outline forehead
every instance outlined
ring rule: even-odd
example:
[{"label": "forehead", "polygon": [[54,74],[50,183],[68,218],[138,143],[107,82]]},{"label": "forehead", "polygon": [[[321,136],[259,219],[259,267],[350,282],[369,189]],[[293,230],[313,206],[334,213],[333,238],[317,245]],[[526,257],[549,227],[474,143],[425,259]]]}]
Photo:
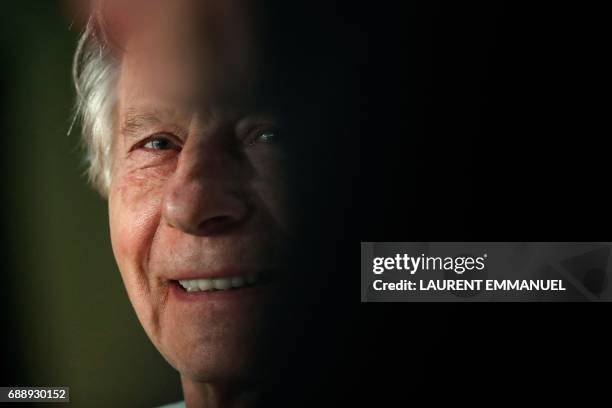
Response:
[{"label": "forehead", "polygon": [[257,78],[257,71],[255,43],[246,13],[236,5],[237,1],[204,1],[197,10],[189,6],[176,6],[191,1],[165,2],[164,10],[151,14],[123,39],[120,61],[119,92],[120,103],[125,107],[137,104],[158,103],[162,101],[181,106],[192,106],[196,104],[227,104],[232,105],[244,103],[252,96]]}]

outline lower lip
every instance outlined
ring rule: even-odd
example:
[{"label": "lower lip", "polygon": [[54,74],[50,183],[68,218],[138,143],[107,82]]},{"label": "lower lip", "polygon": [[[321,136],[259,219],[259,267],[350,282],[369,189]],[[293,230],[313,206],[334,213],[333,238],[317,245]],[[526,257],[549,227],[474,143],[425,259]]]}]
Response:
[{"label": "lower lip", "polygon": [[224,290],[202,291],[187,292],[176,280],[169,283],[171,295],[180,301],[189,302],[237,300],[249,298],[260,295],[270,288],[270,284],[260,284],[233,289]]}]

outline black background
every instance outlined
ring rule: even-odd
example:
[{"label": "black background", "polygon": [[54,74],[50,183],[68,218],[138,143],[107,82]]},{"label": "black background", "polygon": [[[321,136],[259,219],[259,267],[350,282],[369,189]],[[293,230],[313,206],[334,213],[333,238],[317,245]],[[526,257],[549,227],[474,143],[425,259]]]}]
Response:
[{"label": "black background", "polygon": [[[536,2],[434,2],[418,5],[387,5],[370,14],[369,55],[363,77],[367,85],[366,124],[360,133],[362,151],[359,186],[360,213],[355,215],[359,239],[368,241],[609,241],[611,235],[608,199],[609,177],[608,131],[606,61],[609,37],[604,10],[594,3]],[[604,326],[610,315],[610,305],[525,304],[362,304],[359,309],[363,339],[360,351],[361,382],[366,389],[370,406],[414,405],[420,395],[430,404],[445,398],[458,403],[538,402],[536,395],[549,402],[556,397],[586,399],[598,385],[597,369],[609,364],[609,343]]]},{"label": "black background", "polygon": [[369,37],[370,55],[365,73],[368,124],[362,138],[362,196],[364,213],[369,214],[361,230],[362,241],[427,240],[571,241],[608,240],[610,223],[606,194],[608,163],[606,150],[605,75],[606,36],[602,10],[594,6],[558,3],[471,2],[464,4],[445,2],[427,2],[427,6],[384,8]]}]

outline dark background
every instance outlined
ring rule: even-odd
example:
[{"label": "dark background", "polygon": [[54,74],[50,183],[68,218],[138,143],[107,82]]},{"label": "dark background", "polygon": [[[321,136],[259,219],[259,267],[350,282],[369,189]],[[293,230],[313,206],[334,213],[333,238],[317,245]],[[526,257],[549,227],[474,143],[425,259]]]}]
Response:
[{"label": "dark background", "polygon": [[[273,2],[266,28],[274,83],[287,102],[287,116],[296,136],[288,147],[293,151],[294,200],[304,208],[294,262],[306,289],[297,294],[305,306],[286,317],[288,332],[295,336],[285,370],[289,386],[276,397],[306,406],[392,406],[411,401],[421,392],[435,402],[442,394],[461,395],[483,387],[511,398],[510,373],[519,370],[522,390],[544,390],[550,381],[567,396],[573,394],[567,378],[590,379],[593,365],[606,366],[609,347],[605,333],[610,310],[606,305],[528,304],[471,305],[358,304],[358,242],[364,241],[609,241],[607,131],[608,85],[606,15],[596,4],[481,2]],[[109,248],[105,203],[85,186],[76,135],[66,137],[73,95],[69,75],[77,30],[69,30],[65,9],[55,2],[24,1],[2,7],[1,126],[5,142],[1,160],[5,177],[2,201],[4,280],[0,314],[3,320],[1,384],[9,385],[71,385],[76,405],[153,405],[179,398],[178,380],[146,340],[126,298]],[[594,381],[587,396],[603,391]],[[443,385],[448,392],[429,392]]]},{"label": "dark background", "polygon": [[609,240],[610,220],[607,214],[606,190],[608,169],[604,96],[609,86],[605,80],[606,38],[603,11],[592,4],[579,5],[560,2],[434,2],[424,5],[379,7],[371,15],[370,55],[367,70],[367,129],[372,137],[363,139],[362,196],[365,211],[371,215],[361,228],[361,241],[459,240],[524,241]]},{"label": "dark background", "polygon": [[[607,98],[609,91],[607,52],[610,34],[603,8],[592,2],[433,2],[399,6],[384,2],[370,12],[370,52],[366,66],[366,125],[362,128],[359,194],[358,237],[363,241],[611,241],[608,195],[610,167]],[[448,402],[455,404],[554,404],[555,399],[583,404],[604,388],[596,372],[609,364],[607,325],[611,311],[609,305],[567,304],[362,304],[359,309],[363,338],[358,365],[366,375],[359,382],[368,389],[365,406],[409,406],[422,396],[427,403]]]}]

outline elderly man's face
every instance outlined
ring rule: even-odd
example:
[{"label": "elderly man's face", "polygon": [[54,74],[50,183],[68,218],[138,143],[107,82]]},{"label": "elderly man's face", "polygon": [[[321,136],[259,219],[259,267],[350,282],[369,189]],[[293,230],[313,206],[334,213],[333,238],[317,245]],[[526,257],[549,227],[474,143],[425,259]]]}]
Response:
[{"label": "elderly man's face", "polygon": [[220,2],[212,9],[214,25],[192,25],[180,9],[164,12],[166,18],[133,35],[127,43],[121,64],[109,205],[112,245],[128,294],[148,335],[167,360],[184,375],[207,381],[241,378],[249,370],[256,344],[264,329],[266,302],[274,288],[274,276],[282,267],[279,262],[286,229],[283,199],[282,152],[278,144],[277,120],[271,112],[261,111],[250,95],[254,80],[248,39],[240,27],[245,27],[233,2]]}]

